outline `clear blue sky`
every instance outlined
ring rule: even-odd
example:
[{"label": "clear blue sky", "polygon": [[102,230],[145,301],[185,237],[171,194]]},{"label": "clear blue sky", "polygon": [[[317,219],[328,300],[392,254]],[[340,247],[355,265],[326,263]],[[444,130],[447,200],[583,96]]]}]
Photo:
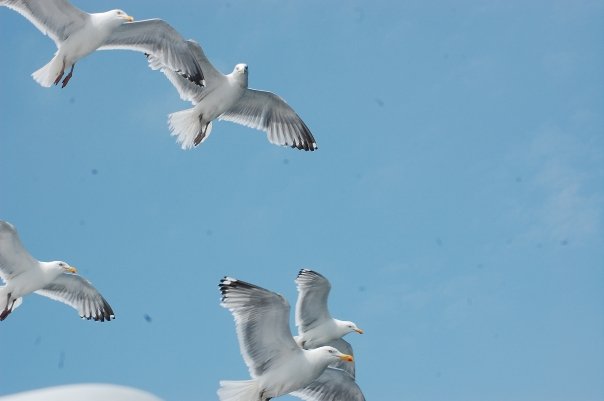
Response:
[{"label": "clear blue sky", "polygon": [[237,62],[248,63],[250,87],[275,91],[294,107],[314,133],[320,149],[312,154],[270,145],[262,132],[218,121],[209,139],[200,148],[183,152],[168,133],[166,114],[188,107],[161,73],[148,69],[143,55],[130,52],[98,52],[79,62],[67,89],[39,87],[29,75],[51,59],[55,45],[16,12],[0,7],[0,217],[16,225],[26,246],[40,260],[65,259],[96,285],[113,306],[118,319],[104,324],[80,320],[73,309],[32,294],[0,327],[0,395],[52,385],[87,382],[108,382],[141,388],[169,401],[215,400],[219,379],[247,379],[247,370],[239,354],[232,316],[219,306],[218,279],[228,274],[279,292],[295,303],[294,277],[301,266],[316,269],[332,281],[331,309],[334,316],[355,321],[367,334],[348,337],[356,352],[358,381],[368,400],[533,401],[604,399],[604,23],[604,4],[600,1],[360,1],[154,2],[83,0],[74,3],[88,12],[120,8],[139,19],[162,17],[188,38],[198,40],[218,69],[229,73]]}]

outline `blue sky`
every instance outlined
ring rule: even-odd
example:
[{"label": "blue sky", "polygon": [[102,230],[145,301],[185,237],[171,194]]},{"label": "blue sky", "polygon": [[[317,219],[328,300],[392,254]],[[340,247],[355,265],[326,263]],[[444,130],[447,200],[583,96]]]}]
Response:
[{"label": "blue sky", "polygon": [[26,246],[39,260],[65,259],[96,285],[113,306],[118,319],[104,324],[80,320],[71,308],[33,295],[0,326],[0,395],[60,384],[106,382],[141,388],[167,400],[214,400],[219,379],[247,379],[247,370],[239,354],[231,315],[219,306],[218,279],[227,274],[269,288],[296,302],[294,279],[299,268],[308,266],[328,276],[333,286],[330,305],[333,316],[357,322],[367,334],[348,337],[356,353],[358,381],[368,400],[601,400],[604,396],[604,98],[604,5],[597,1],[324,2],[318,1],[198,2],[75,1],[73,3],[89,12],[121,8],[138,19],[160,17],[200,44],[218,69],[229,73],[237,62],[248,63],[250,87],[274,91],[287,100],[312,130],[320,149],[312,154],[269,144],[263,133],[226,122],[217,122],[209,139],[197,149],[183,152],[167,131],[167,114],[187,107],[163,75],[147,68],[144,56],[129,51],[97,52],[78,63],[68,88],[41,88],[29,75],[51,59],[55,46],[21,16],[5,8],[0,8],[0,74],[0,217],[16,225]]}]

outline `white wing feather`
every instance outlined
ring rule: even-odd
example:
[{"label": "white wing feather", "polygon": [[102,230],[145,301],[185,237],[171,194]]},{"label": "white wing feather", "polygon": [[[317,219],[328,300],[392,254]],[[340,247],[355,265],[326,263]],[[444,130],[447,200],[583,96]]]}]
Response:
[{"label": "white wing feather", "polygon": [[108,303],[90,282],[76,274],[63,273],[52,282],[42,289],[34,292],[39,294],[64,303],[72,307],[77,310],[82,318],[104,321],[109,321],[114,317],[114,313],[111,307]]},{"label": "white wing feather", "polygon": [[38,265],[38,261],[32,257],[29,253],[23,246],[20,240],[17,232],[13,225],[5,221],[0,221],[0,278],[6,281],[24,272],[33,267]]},{"label": "white wing feather", "polygon": [[318,273],[307,269],[301,269],[295,281],[298,292],[298,297],[296,305],[296,313],[295,322],[300,332],[305,332],[332,318],[328,310],[327,301],[331,287],[330,283],[325,277]]},{"label": "white wing feather", "polygon": [[19,13],[29,20],[30,22],[44,34],[49,36],[53,40],[57,46],[64,41],[75,31],[81,29],[90,18],[89,14],[80,10],[72,5],[69,1],[65,0],[0,0],[0,6],[5,6]]},{"label": "white wing feather", "polygon": [[289,303],[280,295],[249,283],[231,278],[225,277],[219,285],[222,295],[221,306],[229,309],[234,316],[241,353],[252,377],[254,378],[260,376],[283,358],[291,358],[293,354],[302,352],[294,341],[288,326],[289,312]]}]

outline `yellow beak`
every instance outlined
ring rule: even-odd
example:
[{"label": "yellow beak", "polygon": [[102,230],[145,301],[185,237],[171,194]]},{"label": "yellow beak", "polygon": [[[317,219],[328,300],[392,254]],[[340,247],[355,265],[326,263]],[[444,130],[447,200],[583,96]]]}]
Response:
[{"label": "yellow beak", "polygon": [[75,267],[71,266],[66,270],[71,273],[77,274],[77,269]]},{"label": "yellow beak", "polygon": [[361,329],[357,329],[353,330],[355,331],[359,334],[364,334],[364,331]]},{"label": "yellow beak", "polygon": [[354,360],[352,356],[347,354],[343,354],[340,356],[340,360],[341,359],[348,362],[353,362],[353,360]]},{"label": "yellow beak", "polygon": [[134,21],[134,17],[127,15],[123,18],[125,18],[127,22],[132,22]]}]

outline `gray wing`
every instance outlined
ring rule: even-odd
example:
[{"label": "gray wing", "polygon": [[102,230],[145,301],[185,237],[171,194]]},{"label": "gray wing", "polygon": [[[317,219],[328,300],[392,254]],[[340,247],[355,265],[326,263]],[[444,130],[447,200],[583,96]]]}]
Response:
[{"label": "gray wing", "polygon": [[5,221],[0,221],[0,278],[5,281],[9,280],[32,267],[37,265],[39,262],[31,256],[27,250],[23,247],[15,227],[11,224]]},{"label": "gray wing", "polygon": [[168,68],[183,76],[198,85],[203,85],[204,73],[202,68],[190,50],[185,39],[171,26],[161,19],[152,19],[123,24],[113,31],[99,50],[123,49],[143,52],[156,61],[150,64],[151,68],[158,69],[160,65]]},{"label": "gray wing", "polygon": [[184,78],[170,69],[165,67],[158,58],[151,55],[147,58],[152,69],[160,69],[166,76],[177,90],[182,100],[189,101],[195,104],[199,103],[203,98],[208,90],[207,88],[214,88],[221,85],[227,78],[215,68],[210,62],[203,51],[200,45],[196,42],[192,40],[187,40],[186,43],[190,52],[191,52],[204,73],[205,87],[200,87],[191,83],[190,81]]},{"label": "gray wing", "polygon": [[[341,339],[334,340],[323,345],[331,346],[343,353],[353,356],[353,350],[351,345],[346,341],[340,338]],[[328,366],[333,368],[337,368],[342,370],[349,374],[353,378],[355,378],[355,362],[349,362],[341,360]]]},{"label": "gray wing", "polygon": [[360,388],[352,377],[342,370],[328,367],[319,377],[309,385],[302,389],[291,393],[293,395],[306,401],[365,401],[365,398]]},{"label": "gray wing", "polygon": [[81,317],[89,320],[92,319],[96,321],[109,321],[115,317],[114,313],[111,307],[99,292],[94,288],[90,282],[78,275],[67,273],[63,273],[52,282],[42,289],[34,292],[40,295],[59,301],[71,306],[78,311]]},{"label": "gray wing", "polygon": [[296,324],[300,333],[306,332],[314,327],[331,318],[327,305],[327,301],[331,286],[328,280],[320,274],[314,271],[306,269],[301,269],[295,281],[298,292],[298,297],[296,305],[296,314],[295,318]]},{"label": "gray wing", "polygon": [[282,146],[287,146],[308,151],[314,151],[317,147],[315,139],[307,126],[291,107],[281,98],[273,93],[251,89],[247,89],[238,102],[228,111],[221,115],[219,119],[233,122],[267,132],[269,142]]},{"label": "gray wing", "polygon": [[21,14],[26,18],[44,34],[49,36],[53,40],[57,46],[64,41],[75,31],[79,30],[86,22],[90,18],[89,14],[82,11],[72,5],[66,0],[0,0],[0,6],[5,6]]},{"label": "gray wing", "polygon": [[219,285],[222,295],[221,306],[229,309],[234,316],[241,353],[252,377],[258,377],[271,368],[272,365],[282,359],[291,357],[293,353],[302,352],[293,339],[288,324],[290,307],[288,303],[283,296],[246,282],[227,277],[221,280]]}]

